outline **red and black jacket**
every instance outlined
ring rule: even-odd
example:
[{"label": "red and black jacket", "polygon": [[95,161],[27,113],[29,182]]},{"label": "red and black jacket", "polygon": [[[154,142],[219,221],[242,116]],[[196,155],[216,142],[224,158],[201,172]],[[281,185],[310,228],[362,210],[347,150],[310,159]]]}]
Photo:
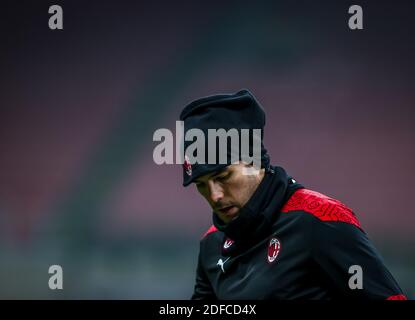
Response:
[{"label": "red and black jacket", "polygon": [[192,299],[377,299],[405,300],[402,290],[386,267],[383,260],[366,235],[354,213],[342,203],[320,193],[306,189],[289,177],[282,167],[271,167],[252,197],[240,212],[238,218],[225,225],[213,214],[214,225],[207,231],[200,243],[196,282]]}]

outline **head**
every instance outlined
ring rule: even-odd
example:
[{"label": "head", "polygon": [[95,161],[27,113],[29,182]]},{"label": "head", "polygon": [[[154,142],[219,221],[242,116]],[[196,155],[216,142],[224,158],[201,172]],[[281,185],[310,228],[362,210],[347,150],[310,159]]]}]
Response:
[{"label": "head", "polygon": [[[185,106],[180,115],[180,119],[184,124],[184,130],[185,136],[191,129],[198,129],[202,136],[208,137],[211,129],[220,129],[227,132],[236,130],[240,145],[237,149],[228,144],[223,148],[220,144],[216,145],[216,152],[211,154],[212,150],[208,147],[210,140],[204,142],[205,152],[201,151],[200,160],[191,162],[187,157],[192,154],[192,149],[193,139],[184,138],[183,142],[184,159],[183,170],[183,185],[187,186],[193,183],[197,185],[198,191],[203,195],[215,212],[224,223],[228,223],[239,215],[241,209],[249,200],[262,180],[266,171],[269,167],[270,160],[263,143],[263,131],[265,124],[265,112],[253,95],[247,90],[242,90],[232,94],[219,94],[198,99]],[[218,155],[221,151],[227,154],[226,162],[218,161]],[[242,130],[249,130],[249,140],[242,139]],[[256,130],[261,132],[260,141],[252,134]],[[256,160],[260,157],[259,161],[251,160],[244,157],[252,153]],[[257,149],[259,141],[259,153],[253,151]],[[260,162],[260,168],[257,170],[258,162]],[[238,160],[232,157],[235,153]],[[213,160],[208,156],[212,155]]]},{"label": "head", "polygon": [[200,194],[208,201],[214,212],[224,223],[228,223],[233,219],[237,217],[241,208],[246,204],[253,194],[264,177],[265,169],[253,170],[252,165],[241,162],[227,166],[221,170],[198,177],[194,182]]}]

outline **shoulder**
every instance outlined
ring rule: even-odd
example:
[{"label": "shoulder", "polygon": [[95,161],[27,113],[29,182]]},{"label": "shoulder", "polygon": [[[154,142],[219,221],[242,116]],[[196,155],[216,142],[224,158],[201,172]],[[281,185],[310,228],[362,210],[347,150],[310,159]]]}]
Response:
[{"label": "shoulder", "polygon": [[204,234],[202,237],[202,239],[203,239],[210,235],[211,234],[219,231],[213,224]]},{"label": "shoulder", "polygon": [[219,231],[216,227],[212,225],[203,235],[200,239],[200,250],[203,255],[209,254],[215,252],[221,246],[221,242],[223,239],[223,232]]},{"label": "shoulder", "polygon": [[283,213],[304,212],[317,218],[321,221],[330,222],[342,222],[353,225],[361,229],[360,223],[353,211],[341,202],[335,199],[329,197],[321,193],[307,189],[297,189],[282,208],[281,211]]},{"label": "shoulder", "polygon": [[200,240],[201,244],[214,244],[223,240],[223,232],[219,230],[213,225],[209,227],[209,228],[203,235]]}]

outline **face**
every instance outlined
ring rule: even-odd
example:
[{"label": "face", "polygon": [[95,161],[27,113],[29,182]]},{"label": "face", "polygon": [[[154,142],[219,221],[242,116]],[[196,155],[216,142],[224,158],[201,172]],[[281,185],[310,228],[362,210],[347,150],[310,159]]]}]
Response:
[{"label": "face", "polygon": [[199,177],[195,182],[199,193],[207,200],[214,211],[224,223],[228,223],[238,215],[241,208],[246,204],[253,194],[262,180],[264,175],[264,169],[256,170],[254,175],[252,172],[253,167],[250,165],[239,163],[227,166],[224,170]]}]

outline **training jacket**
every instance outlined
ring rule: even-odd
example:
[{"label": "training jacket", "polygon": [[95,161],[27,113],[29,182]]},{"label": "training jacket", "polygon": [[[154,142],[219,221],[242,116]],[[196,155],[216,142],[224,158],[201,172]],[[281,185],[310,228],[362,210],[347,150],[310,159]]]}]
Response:
[{"label": "training jacket", "polygon": [[213,212],[213,225],[201,239],[196,276],[196,281],[192,299],[372,299],[407,300],[402,291],[386,267],[383,260],[367,236],[353,211],[339,201],[320,193],[306,188],[287,175],[283,168],[271,166],[258,187],[246,205],[241,209],[237,218],[225,225]]}]

